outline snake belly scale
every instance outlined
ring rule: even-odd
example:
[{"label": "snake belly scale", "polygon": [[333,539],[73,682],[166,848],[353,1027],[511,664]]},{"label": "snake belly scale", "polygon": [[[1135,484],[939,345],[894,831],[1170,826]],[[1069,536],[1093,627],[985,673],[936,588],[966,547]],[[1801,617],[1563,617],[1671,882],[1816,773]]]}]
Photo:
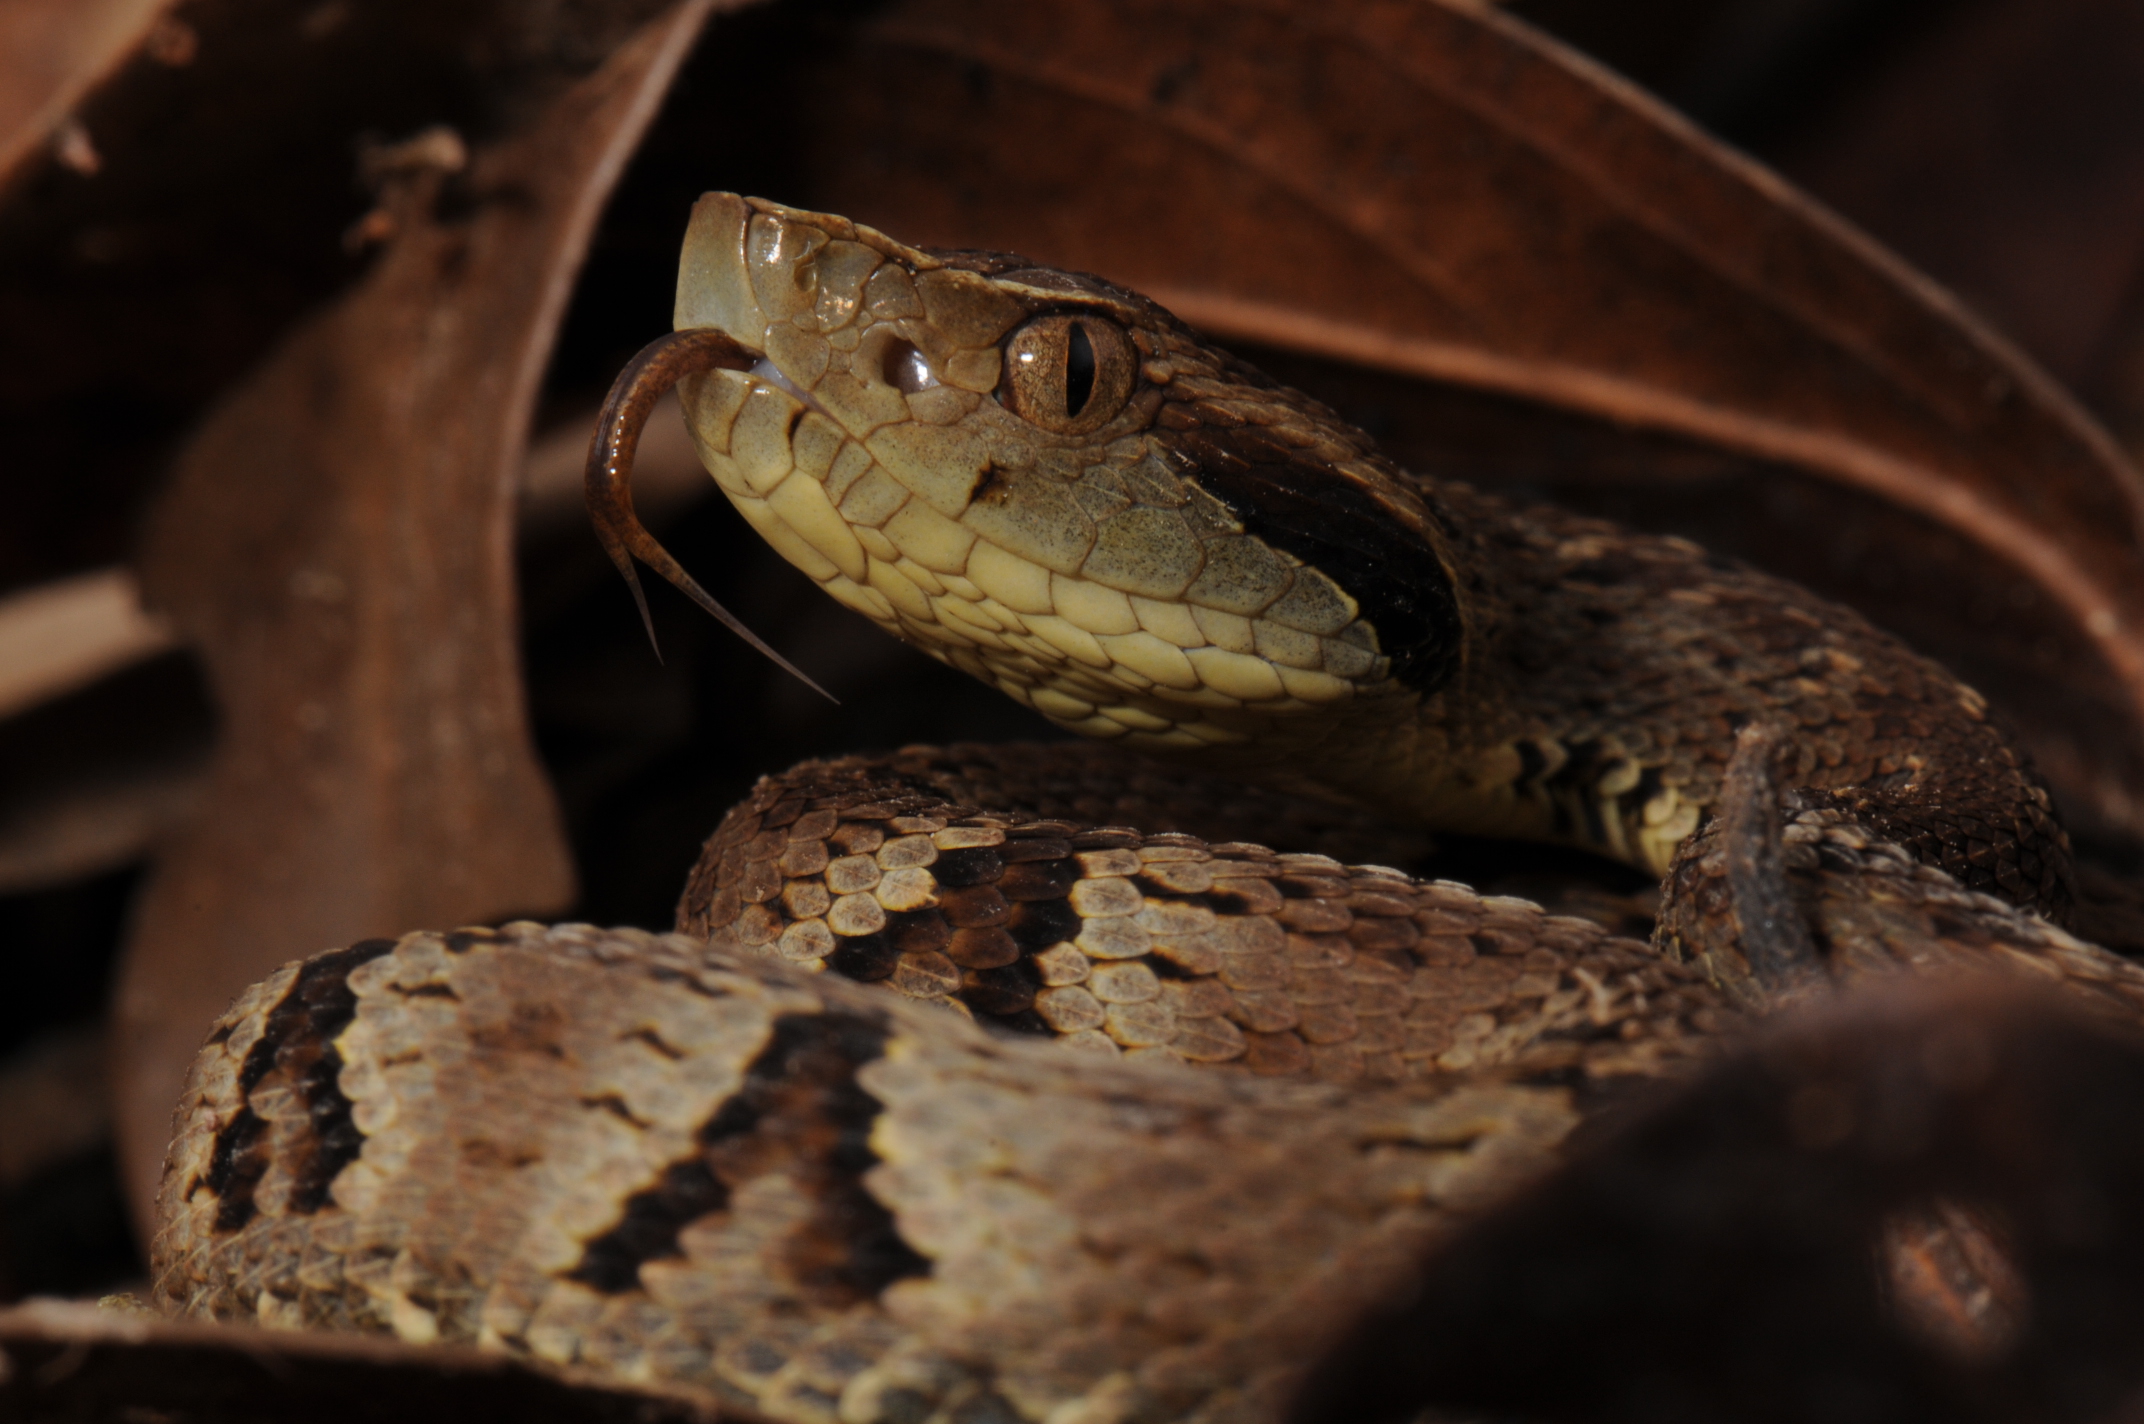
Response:
[{"label": "snake belly scale", "polygon": [[[1757,1012],[1820,987],[1902,972],[2011,971],[2055,981],[2119,1019],[2144,1010],[2144,973],[2060,929],[2071,895],[2067,846],[2040,785],[1968,687],[1847,611],[1692,546],[1402,472],[1329,410],[1261,376],[1130,291],[1000,254],[916,250],[844,219],[716,193],[696,207],[681,264],[676,326],[621,382],[591,464],[591,508],[614,559],[638,555],[708,602],[633,519],[624,481],[649,388],[674,381],[715,482],[767,541],[845,605],[1105,747],[951,748],[811,764],[763,782],[710,839],[669,935],[523,924],[371,941],[293,964],[248,992],[214,1030],[180,1102],[153,1255],[159,1301],[179,1313],[482,1343],[656,1387],[693,1389],[798,1424],[1114,1424],[1273,1419],[1325,1336],[1426,1240],[1552,1166],[1570,1128],[1627,1084],[1683,1074]],[[1402,859],[1440,829],[1577,844],[1667,878],[1659,942],[1360,861]],[[1792,983],[1743,952],[1729,822],[1768,827],[1778,901],[1808,921]],[[1756,819],[1715,816],[1729,784],[1774,788]]]}]

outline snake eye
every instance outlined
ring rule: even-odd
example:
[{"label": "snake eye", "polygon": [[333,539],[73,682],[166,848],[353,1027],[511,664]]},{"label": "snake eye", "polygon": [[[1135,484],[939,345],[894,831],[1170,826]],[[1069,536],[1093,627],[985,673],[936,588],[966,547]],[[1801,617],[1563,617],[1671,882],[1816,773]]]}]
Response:
[{"label": "snake eye", "polygon": [[1130,340],[1117,324],[1093,315],[1057,313],[1034,318],[1015,331],[1006,345],[1005,372],[999,394],[1000,402],[1013,413],[1046,430],[1062,434],[1080,434],[1097,428],[1119,413],[1130,395],[1137,364]]}]

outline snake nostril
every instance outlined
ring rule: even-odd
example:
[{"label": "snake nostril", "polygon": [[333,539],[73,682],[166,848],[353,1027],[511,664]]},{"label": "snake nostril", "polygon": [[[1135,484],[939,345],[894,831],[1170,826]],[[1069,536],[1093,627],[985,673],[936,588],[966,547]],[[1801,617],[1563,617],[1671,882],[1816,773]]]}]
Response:
[{"label": "snake nostril", "polygon": [[911,394],[940,385],[923,353],[908,341],[894,341],[887,346],[882,362],[882,376],[886,383],[905,394]]}]

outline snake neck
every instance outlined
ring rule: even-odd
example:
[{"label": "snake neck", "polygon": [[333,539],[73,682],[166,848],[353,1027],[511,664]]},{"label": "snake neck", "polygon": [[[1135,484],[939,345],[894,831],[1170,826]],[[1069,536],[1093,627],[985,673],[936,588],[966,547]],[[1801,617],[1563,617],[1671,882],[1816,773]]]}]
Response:
[{"label": "snake neck", "polygon": [[1785,733],[1784,783],[1853,800],[1948,869],[2005,858],[2010,843],[2028,847],[2022,879],[1979,886],[2040,909],[2061,905],[2065,843],[2040,780],[1993,723],[1978,693],[1853,612],[1679,538],[1641,534],[1550,507],[1508,501],[1457,483],[1405,475],[1438,520],[1461,568],[1466,641],[1453,678],[1397,715],[1372,711],[1346,734],[1322,739],[1301,754],[1325,782],[1385,812],[1437,830],[1540,840],[1584,847],[1659,875],[1716,806],[1737,729],[1757,722]]},{"label": "snake neck", "polygon": [[1755,721],[1781,730],[1785,786],[1855,795],[1946,868],[2000,864],[2023,878],[1996,888],[2033,904],[2062,848],[2042,791],[1971,690],[1843,608],[1691,545],[1405,473],[1333,410],[1264,376],[1133,292],[1002,254],[920,251],[855,223],[728,195],[709,195],[696,210],[680,273],[678,328],[717,331],[761,360],[693,375],[678,388],[704,462],[733,503],[775,547],[834,597],[904,639],[1079,733],[1364,805],[1419,827],[1576,843],[1659,874],[1716,803],[1739,728]]}]

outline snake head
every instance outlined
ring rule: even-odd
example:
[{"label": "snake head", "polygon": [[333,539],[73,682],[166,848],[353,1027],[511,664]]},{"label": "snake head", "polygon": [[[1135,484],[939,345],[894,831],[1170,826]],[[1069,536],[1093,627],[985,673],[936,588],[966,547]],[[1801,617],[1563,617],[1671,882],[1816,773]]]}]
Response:
[{"label": "snake head", "polygon": [[762,356],[749,370],[712,369],[687,376],[678,387],[701,458],[727,496],[774,548],[840,601],[932,655],[996,686],[1068,729],[1151,747],[1204,747],[1332,735],[1333,719],[1411,700],[1444,683],[1462,655],[1461,616],[1437,521],[1358,430],[1201,340],[1156,303],[1092,277],[1040,267],[1008,254],[914,249],[845,219],[718,192],[698,201],[683,248],[675,316],[678,331],[718,331]]}]

